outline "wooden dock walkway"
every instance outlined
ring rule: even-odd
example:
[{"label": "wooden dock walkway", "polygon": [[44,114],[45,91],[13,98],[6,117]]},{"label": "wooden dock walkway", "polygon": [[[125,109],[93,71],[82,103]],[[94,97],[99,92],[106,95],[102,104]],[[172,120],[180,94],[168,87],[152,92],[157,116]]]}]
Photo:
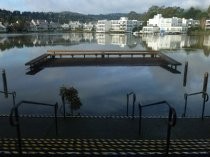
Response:
[{"label": "wooden dock walkway", "polygon": [[177,70],[177,66],[181,65],[181,63],[169,57],[164,54],[157,51],[150,51],[128,50],[120,50],[122,51],[116,50],[49,50],[44,54],[26,63],[25,65],[30,67],[30,71],[26,74],[34,74],[36,73],[44,68],[50,67],[73,66],[160,66],[171,72],[176,73],[181,73]]}]

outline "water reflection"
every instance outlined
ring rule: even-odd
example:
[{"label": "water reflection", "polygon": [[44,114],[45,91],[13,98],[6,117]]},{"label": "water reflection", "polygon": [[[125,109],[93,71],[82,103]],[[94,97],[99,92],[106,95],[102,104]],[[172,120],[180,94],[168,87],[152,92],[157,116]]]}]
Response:
[{"label": "water reflection", "polygon": [[185,49],[187,52],[189,48],[196,49],[203,49],[206,56],[208,56],[210,52],[210,35],[198,36],[176,35],[167,35],[163,36],[155,35],[143,35],[139,37],[136,37],[130,34],[107,34],[101,33],[97,34],[93,33],[61,33],[59,34],[18,34],[14,35],[10,34],[0,34],[0,50],[3,51],[7,49],[16,48],[30,47],[43,46],[54,46],[58,45],[65,46],[76,45],[84,43],[96,43],[100,45],[115,45],[125,49],[126,45],[129,48],[138,48],[139,45],[147,49],[158,50],[170,50]]},{"label": "water reflection", "polygon": [[[103,34],[98,38],[98,34],[84,33],[61,33],[59,34],[18,34],[14,35],[0,34],[0,68],[5,68],[7,72],[8,86],[8,90],[17,92],[17,102],[24,99],[49,103],[59,102],[62,105],[59,94],[59,88],[63,85],[67,87],[74,86],[78,89],[83,106],[79,109],[81,114],[116,114],[125,115],[126,111],[126,93],[133,90],[137,95],[137,101],[140,100],[143,104],[147,104],[162,100],[166,100],[175,107],[179,115],[183,114],[184,102],[184,92],[196,92],[202,90],[203,74],[209,71],[210,63],[210,59],[209,55],[210,51],[210,36],[186,36],[182,35],[156,36],[145,36],[137,37],[127,34]],[[188,83],[185,89],[182,85],[183,75],[175,75],[166,71],[159,67],[153,67],[149,66],[141,67],[124,67],[120,66],[116,67],[100,67],[96,66],[90,67],[74,67],[48,68],[33,76],[25,75],[26,70],[25,63],[30,60],[46,52],[49,49],[75,49],[82,50],[91,49],[120,50],[142,50],[149,49],[160,50],[183,64],[186,60],[189,61]],[[200,115],[202,101],[201,103],[200,97],[193,97],[189,102],[188,115]],[[12,105],[12,98],[6,99],[0,94],[0,113],[9,113],[9,109]],[[31,108],[27,109],[25,107],[25,112],[46,113],[43,108],[35,110]],[[210,115],[210,107],[208,103],[206,106],[206,114]],[[157,108],[152,111],[147,112],[162,114]],[[178,70],[182,71],[184,67],[180,67]],[[0,89],[3,89],[2,83]],[[208,92],[210,84],[208,84]]]},{"label": "water reflection", "polygon": [[164,49],[170,50],[174,50],[182,48],[183,49],[192,48],[199,49],[203,49],[206,55],[209,55],[210,51],[210,36],[196,36],[178,35],[167,35],[163,36],[153,35],[145,35],[141,37],[142,41],[144,41],[147,47],[153,50],[166,50]]}]

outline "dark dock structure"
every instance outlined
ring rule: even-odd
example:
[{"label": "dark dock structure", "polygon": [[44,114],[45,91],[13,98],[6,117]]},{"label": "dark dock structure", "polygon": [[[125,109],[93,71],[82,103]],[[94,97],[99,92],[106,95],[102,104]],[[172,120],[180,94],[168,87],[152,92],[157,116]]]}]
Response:
[{"label": "dark dock structure", "polygon": [[177,70],[177,66],[181,65],[181,63],[175,60],[160,52],[156,51],[150,51],[130,50],[49,50],[44,54],[24,64],[27,66],[29,66],[29,70],[26,74],[33,75],[45,68],[53,67],[76,66],[159,66],[173,73],[181,73]]}]

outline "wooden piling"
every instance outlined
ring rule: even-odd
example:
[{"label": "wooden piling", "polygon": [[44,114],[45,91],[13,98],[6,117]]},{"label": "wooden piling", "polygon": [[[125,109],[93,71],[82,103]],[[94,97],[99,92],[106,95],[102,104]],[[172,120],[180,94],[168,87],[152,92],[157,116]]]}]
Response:
[{"label": "wooden piling", "polygon": [[188,62],[185,62],[184,74],[183,83],[184,88],[185,87],[187,82],[187,78],[188,68]]}]

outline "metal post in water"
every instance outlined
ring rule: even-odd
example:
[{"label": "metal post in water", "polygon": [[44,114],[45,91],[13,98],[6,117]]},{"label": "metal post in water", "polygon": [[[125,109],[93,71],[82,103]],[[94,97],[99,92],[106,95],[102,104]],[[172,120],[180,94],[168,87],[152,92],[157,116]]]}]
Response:
[{"label": "metal post in water", "polygon": [[8,91],[7,84],[6,73],[4,69],[2,71],[3,87],[4,87],[5,98],[8,98]]},{"label": "metal post in water", "polygon": [[[203,89],[203,93],[204,91],[206,94],[208,82],[208,73],[207,71],[204,75]],[[203,96],[205,96],[204,94]]]},{"label": "metal post in water", "polygon": [[185,87],[187,82],[187,78],[188,68],[188,62],[185,62],[184,74],[183,83],[184,88]]}]

